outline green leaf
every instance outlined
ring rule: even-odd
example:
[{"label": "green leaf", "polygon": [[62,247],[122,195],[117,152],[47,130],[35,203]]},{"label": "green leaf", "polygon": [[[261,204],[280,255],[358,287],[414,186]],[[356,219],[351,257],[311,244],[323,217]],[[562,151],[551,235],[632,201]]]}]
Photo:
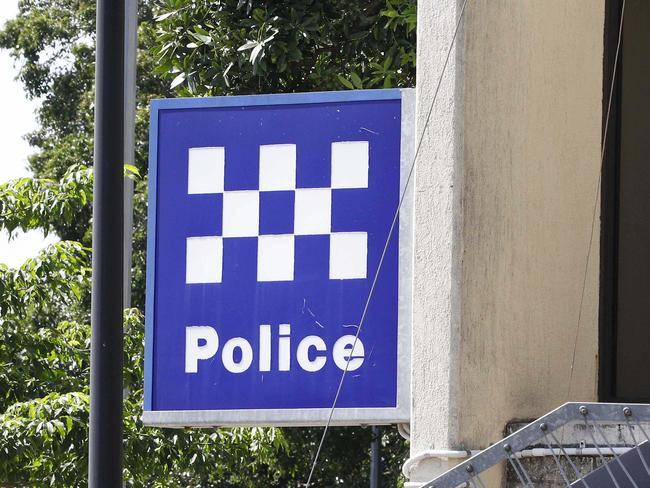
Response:
[{"label": "green leaf", "polygon": [[170,86],[171,89],[173,89],[180,85],[184,82],[186,78],[186,73],[182,72],[173,80]]},{"label": "green leaf", "polygon": [[124,164],[124,176],[129,178],[132,179],[137,179],[141,178],[141,175],[139,169],[134,165],[128,164]]},{"label": "green leaf", "polygon": [[358,89],[362,89],[363,87],[362,81],[358,74],[354,72],[350,73],[350,78],[354,87]]},{"label": "green leaf", "polygon": [[346,87],[350,89],[354,89],[354,85],[351,82],[341,75],[337,75],[337,77],[340,83]]},{"label": "green leaf", "polygon": [[356,41],[363,39],[369,35],[371,33],[368,31],[362,31],[351,34],[350,33],[349,40]]},{"label": "green leaf", "polygon": [[258,46],[259,43],[256,41],[247,41],[246,43],[238,47],[237,51],[242,51],[254,48],[254,47]]},{"label": "green leaf", "polygon": [[174,11],[171,11],[171,12],[166,13],[156,17],[155,19],[157,22],[161,22],[167,19],[178,12]]},{"label": "green leaf", "polygon": [[201,34],[197,33],[194,33],[190,32],[189,35],[191,36],[198,41],[199,41],[205,44],[210,45],[212,44],[212,38],[208,35]]},{"label": "green leaf", "polygon": [[263,49],[263,45],[261,44],[256,45],[251,52],[250,57],[250,61],[252,64],[256,64],[256,63],[264,54]]},{"label": "green leaf", "polygon": [[385,17],[394,18],[399,16],[399,12],[398,12],[395,10],[384,10],[379,14]]}]

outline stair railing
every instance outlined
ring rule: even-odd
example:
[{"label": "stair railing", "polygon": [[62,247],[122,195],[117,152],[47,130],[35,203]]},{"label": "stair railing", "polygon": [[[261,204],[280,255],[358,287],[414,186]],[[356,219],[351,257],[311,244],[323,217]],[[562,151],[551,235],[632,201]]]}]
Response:
[{"label": "stair railing", "polygon": [[[423,488],[454,488],[461,486],[488,488],[480,474],[503,461],[508,462],[522,487],[536,487],[532,477],[523,464],[521,453],[530,446],[542,444],[546,446],[562,479],[561,483],[567,487],[592,488],[603,486],[613,486],[617,488],[649,486],[650,474],[650,428],[643,426],[650,421],[650,404],[578,403],[569,402],[547,414],[456,466],[423,486]],[[577,467],[567,449],[557,437],[556,431],[566,426],[583,423],[603,466],[586,474]],[[602,424],[618,424],[630,433],[629,452],[622,455],[620,448],[614,447],[602,428]],[[603,440],[599,443],[596,434]]]}]

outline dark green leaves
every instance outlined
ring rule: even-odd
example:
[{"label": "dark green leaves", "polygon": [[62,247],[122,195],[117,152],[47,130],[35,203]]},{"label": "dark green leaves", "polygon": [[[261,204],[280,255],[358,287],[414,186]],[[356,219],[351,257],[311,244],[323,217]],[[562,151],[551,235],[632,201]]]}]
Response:
[{"label": "dark green leaves", "polygon": [[191,0],[167,0],[157,16],[160,72],[168,79],[171,87],[183,95],[208,95],[279,92],[413,86],[415,79],[415,0],[391,0],[387,2],[350,2],[343,0],[288,0],[273,2],[230,0],[215,2],[195,2]]}]

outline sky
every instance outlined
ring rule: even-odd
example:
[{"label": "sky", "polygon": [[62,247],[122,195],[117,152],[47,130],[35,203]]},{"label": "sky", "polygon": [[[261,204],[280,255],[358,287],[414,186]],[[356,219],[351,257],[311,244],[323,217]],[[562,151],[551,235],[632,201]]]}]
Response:
[{"label": "sky", "polygon": [[[34,112],[37,103],[26,99],[21,83],[15,79],[18,71],[7,51],[0,50],[0,119],[0,144],[3,156],[0,160],[0,184],[10,179],[31,175],[27,168],[27,157],[32,151],[23,136],[37,127]],[[34,231],[26,233],[19,233],[9,241],[7,233],[3,230],[0,234],[0,262],[12,267],[16,267],[23,263],[27,258],[35,256],[39,250],[56,239],[52,235],[45,239],[40,231]],[[18,0],[0,0],[0,26],[17,14],[17,6]]]}]

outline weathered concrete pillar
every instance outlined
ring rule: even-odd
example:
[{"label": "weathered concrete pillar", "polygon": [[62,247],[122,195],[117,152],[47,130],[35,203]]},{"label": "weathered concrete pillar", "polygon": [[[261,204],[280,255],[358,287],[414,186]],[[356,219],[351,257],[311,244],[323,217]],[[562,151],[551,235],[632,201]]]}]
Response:
[{"label": "weathered concrete pillar", "polygon": [[[412,396],[411,451],[412,455],[431,450],[447,450],[458,443],[457,407],[459,379],[458,357],[460,314],[460,280],[462,219],[463,123],[462,49],[463,25],[453,47],[417,160],[415,187],[415,229],[414,304],[412,359]],[[461,4],[455,0],[424,1],[418,4],[418,54],[416,135],[421,138],[459,14]],[[411,482],[425,481],[450,466],[450,462],[438,458],[428,457],[412,465]]]},{"label": "weathered concrete pillar", "polygon": [[[508,420],[537,417],[569,400],[596,400],[598,319],[599,218],[591,240],[592,215],[597,202],[603,105],[603,62],[604,0],[469,0],[460,33],[452,53],[417,163],[415,194],[415,254],[411,442],[411,455],[424,458],[418,463],[409,462],[410,487],[415,487],[457,462],[452,459],[466,449],[481,449],[500,439]],[[417,134],[421,133],[463,0],[429,0],[418,3]],[[571,375],[571,363],[576,343],[575,369]],[[499,472],[489,486],[498,486]],[[586,262],[590,240],[592,244],[588,266]],[[584,301],[581,294],[587,268]],[[577,319],[582,301],[581,323]]]}]

